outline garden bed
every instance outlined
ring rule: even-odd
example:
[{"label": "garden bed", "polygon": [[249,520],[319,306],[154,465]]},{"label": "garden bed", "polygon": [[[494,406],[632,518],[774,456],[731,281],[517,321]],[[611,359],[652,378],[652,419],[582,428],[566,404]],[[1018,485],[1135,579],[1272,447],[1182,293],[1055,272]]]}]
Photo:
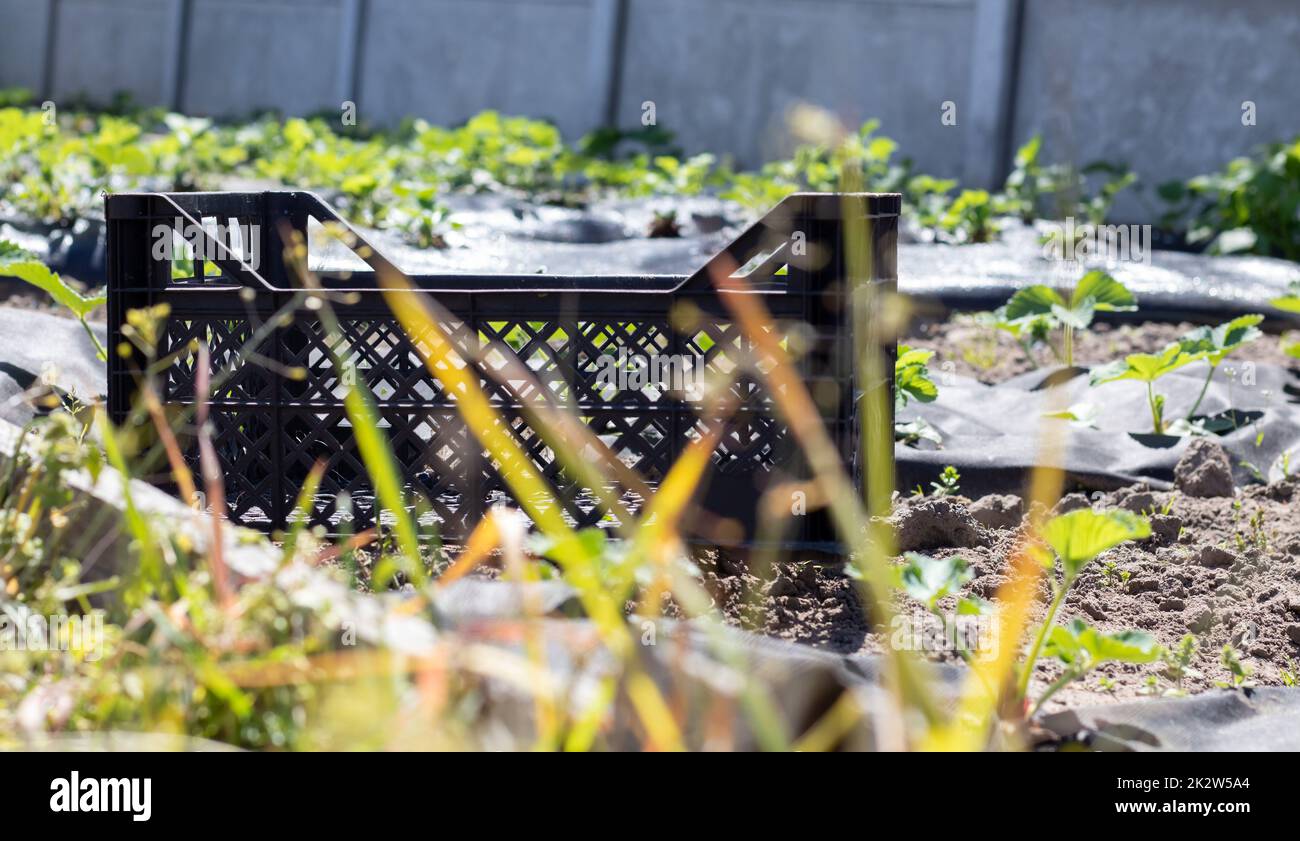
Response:
[{"label": "garden bed", "polygon": [[[919,319],[901,343],[935,351],[932,367],[942,372],[973,379],[985,384],[997,384],[1021,375],[1052,368],[1057,363],[1050,351],[1040,346],[1027,353],[1011,335],[983,322],[979,313],[956,313],[945,319]],[[1135,353],[1156,353],[1197,326],[1189,322],[1174,323],[1147,319],[1140,322],[1096,323],[1090,331],[1077,335],[1075,345],[1076,363],[1085,366],[1101,364]],[[1276,337],[1243,346],[1233,357],[1234,362],[1252,362],[1283,366],[1297,365],[1296,360],[1283,351]],[[1300,334],[1289,330],[1282,341],[1300,341]]]}]

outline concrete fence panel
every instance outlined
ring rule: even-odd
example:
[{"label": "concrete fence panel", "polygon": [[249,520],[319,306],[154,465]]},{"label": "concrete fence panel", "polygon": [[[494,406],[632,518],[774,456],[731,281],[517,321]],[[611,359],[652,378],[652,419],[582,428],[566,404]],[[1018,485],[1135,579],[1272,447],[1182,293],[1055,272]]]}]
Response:
[{"label": "concrete fence panel", "polygon": [[[410,115],[452,125],[485,108],[554,120],[570,139],[606,124],[638,125],[644,102],[654,102],[657,124],[674,131],[687,152],[714,151],[749,167],[790,150],[787,110],[798,101],[834,110],[850,127],[874,116],[920,169],[977,186],[999,185],[1016,144],[1042,131],[1048,156],[1081,164],[1098,159],[1127,162],[1150,184],[1212,170],[1259,144],[1300,134],[1300,15],[1295,0],[732,0],[0,0],[0,86],[28,86],[42,98],[104,102],[125,91],[139,104],[162,105],[202,114],[240,116],[264,106],[302,115],[355,102],[359,119],[383,126]],[[1119,216],[1151,216],[1144,204],[1130,197],[1119,205]]]}]

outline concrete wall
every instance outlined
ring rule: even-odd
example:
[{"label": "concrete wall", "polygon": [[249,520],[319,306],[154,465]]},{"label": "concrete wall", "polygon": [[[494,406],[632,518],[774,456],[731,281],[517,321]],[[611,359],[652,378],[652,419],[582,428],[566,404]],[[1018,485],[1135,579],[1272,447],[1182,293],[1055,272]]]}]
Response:
[{"label": "concrete wall", "polygon": [[[1042,131],[1045,149],[1058,159],[1085,162],[1102,159],[1130,162],[1150,185],[1208,171],[1264,143],[1295,137],[1300,131],[1300,7],[1296,0],[1099,0],[1081,4],[1065,0],[1027,0],[1012,133],[1020,139]],[[1121,216],[1144,216],[1142,203],[1130,194],[1116,209]],[[1255,102],[1257,124],[1243,126],[1243,102]],[[1148,204],[1159,205],[1148,189]]]},{"label": "concrete wall", "polygon": [[[743,162],[758,162],[789,150],[785,123],[789,107],[803,100],[831,109],[854,127],[872,116],[881,119],[883,133],[899,141],[903,150],[923,166],[941,175],[960,175],[965,145],[972,139],[961,113],[969,101],[974,13],[973,2],[869,2],[865,0],[808,0],[795,4],[780,0],[632,0],[629,6],[619,99],[620,123],[636,124],[644,101],[655,101],[658,119],[689,148],[730,152]],[[953,101],[958,107],[957,127],[940,125],[942,102]]]},{"label": "concrete wall", "polygon": [[[921,169],[974,184],[999,184],[1015,146],[1036,130],[1046,133],[1048,156],[1084,163],[1101,157],[1129,162],[1151,183],[1207,171],[1263,142],[1300,134],[1300,17],[1293,0],[719,0],[0,0],[0,86],[24,85],[55,101],[83,95],[100,102],[123,90],[142,103],[167,105],[195,113],[239,115],[263,106],[303,114],[356,102],[361,119],[387,124],[409,114],[453,124],[484,108],[551,118],[572,138],[601,124],[636,125],[646,100],[689,151],[715,150],[750,166],[790,148],[785,116],[790,105],[804,100],[832,109],[851,125],[875,116]],[[1244,100],[1256,103],[1257,125],[1241,125]],[[956,105],[956,126],[940,121],[945,101]],[[1129,200],[1123,215],[1141,214],[1141,206]]]}]

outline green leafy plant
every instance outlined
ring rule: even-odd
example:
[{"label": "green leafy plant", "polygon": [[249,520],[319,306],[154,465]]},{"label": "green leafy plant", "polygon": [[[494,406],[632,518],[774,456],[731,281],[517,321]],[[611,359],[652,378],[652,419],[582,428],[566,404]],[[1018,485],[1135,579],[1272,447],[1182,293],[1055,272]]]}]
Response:
[{"label": "green leafy plant", "polygon": [[1190,421],[1201,404],[1219,365],[1233,352],[1264,335],[1258,327],[1264,317],[1258,314],[1248,314],[1214,327],[1204,326],[1193,329],[1179,339],[1179,344],[1186,353],[1196,355],[1208,362],[1209,368],[1206,379],[1195,401],[1185,417]]},{"label": "green leafy plant", "polygon": [[1229,672],[1229,681],[1216,681],[1216,685],[1220,688],[1245,689],[1250,688],[1254,685],[1251,679],[1253,675],[1253,669],[1243,663],[1234,647],[1230,644],[1225,644],[1221,652],[1220,663],[1224,669]]},{"label": "green leafy plant", "polygon": [[934,401],[938,395],[938,388],[929,375],[928,363],[934,357],[935,351],[900,345],[894,368],[895,392],[895,409],[902,409],[911,401],[926,403]]},{"label": "green leafy plant", "polygon": [[1293,281],[1289,284],[1287,294],[1273,299],[1269,302],[1273,307],[1287,312],[1296,313],[1300,313],[1300,281]]},{"label": "green leafy plant", "polygon": [[[1098,512],[1085,508],[1054,517],[1043,526],[1040,535],[1045,545],[1033,547],[1034,556],[1049,570],[1059,563],[1061,579],[1052,581],[1052,598],[1046,615],[1025,658],[1017,685],[1019,697],[1026,697],[1033,672],[1039,656],[1048,640],[1057,640],[1054,629],[1055,617],[1067,593],[1084,567],[1102,553],[1125,542],[1150,537],[1150,523],[1137,515],[1121,510]],[[1144,647],[1136,637],[1120,637],[1112,640],[1094,633],[1084,638],[1082,629],[1070,628],[1060,637],[1054,652],[1074,652],[1074,664],[1067,663],[1066,680],[1055,682],[1039,700],[1037,706],[1069,682],[1085,674],[1100,661],[1095,658],[1104,656],[1112,660],[1131,649],[1135,657]]]},{"label": "green leafy plant", "polygon": [[1019,216],[1026,225],[1036,220],[1040,200],[1043,195],[1054,191],[1055,186],[1052,178],[1039,163],[1042,141],[1041,135],[1035,134],[1018,149],[1014,157],[1013,167],[1004,184],[1003,193],[1007,209]]},{"label": "green leafy plant", "polygon": [[1220,172],[1198,176],[1184,182],[1170,182],[1159,186],[1159,196],[1171,205],[1164,218],[1167,227],[1186,225],[1188,242],[1205,245],[1214,254],[1253,253],[1300,261],[1300,218],[1296,211],[1300,204],[1300,137],[1292,141],[1264,146],[1253,155],[1234,159]]},{"label": "green leafy plant", "polygon": [[934,495],[939,496],[951,496],[960,492],[960,474],[954,466],[948,465],[943,470],[938,481],[931,483],[931,488]]},{"label": "green leafy plant", "polygon": [[1117,587],[1125,585],[1131,577],[1131,572],[1127,570],[1120,570],[1116,561],[1109,561],[1102,567],[1102,579],[1104,584],[1109,587]]},{"label": "green leafy plant", "polygon": [[1131,311],[1137,308],[1136,298],[1124,285],[1105,272],[1092,270],[1083,276],[1067,298],[1058,291],[1045,285],[1033,285],[1017,291],[1006,304],[1003,316],[1009,322],[1029,322],[1032,335],[1058,326],[1063,330],[1061,352],[1053,351],[1066,366],[1074,366],[1074,332],[1088,329],[1098,311]]},{"label": "green leafy plant", "polygon": [[1043,693],[1036,702],[1032,712],[1037,712],[1049,698],[1069,683],[1083,678],[1100,665],[1107,662],[1119,662],[1141,664],[1155,662],[1161,655],[1162,649],[1153,636],[1145,632],[1129,630],[1107,633],[1096,630],[1079,618],[1052,628],[1043,650],[1045,655],[1056,658],[1064,664],[1064,671]]},{"label": "green leafy plant", "polygon": [[937,445],[942,443],[942,434],[923,418],[916,418],[910,421],[902,422],[895,422],[894,433],[895,440],[909,446],[916,446],[922,441],[929,441]]},{"label": "green leafy plant", "polygon": [[999,229],[994,219],[994,202],[988,191],[967,189],[962,191],[948,206],[938,218],[940,230],[949,235],[955,243],[985,243],[995,239]]},{"label": "green leafy plant", "polygon": [[[1034,222],[1051,199],[1053,206],[1047,209],[1055,218],[1076,217],[1085,219],[1092,224],[1100,224],[1105,221],[1118,194],[1136,182],[1136,175],[1124,165],[1102,161],[1090,163],[1081,170],[1066,164],[1046,164],[1042,162],[1042,137],[1036,134],[1017,150],[1012,169],[1005,182],[999,202],[1006,212],[1017,214],[1025,224]],[[1096,193],[1089,194],[1089,181],[1097,177],[1103,179]]]},{"label": "green leafy plant", "polygon": [[[935,352],[900,344],[894,367],[894,398],[896,411],[903,409],[912,400],[923,403],[933,402],[938,397],[938,387],[930,377],[928,365]],[[919,418],[911,421],[895,423],[895,439],[909,443],[915,443],[921,440],[930,440],[938,444],[942,438],[930,424]]]},{"label": "green leafy plant", "polygon": [[1076,403],[1062,410],[1045,412],[1042,417],[1066,420],[1076,427],[1097,429],[1100,412],[1099,407],[1092,403]]},{"label": "green leafy plant", "polygon": [[[940,621],[948,637],[956,641],[957,637],[953,630],[953,620],[939,608],[939,601],[950,596],[957,596],[956,614],[970,616],[984,614],[990,607],[977,597],[957,597],[960,589],[974,577],[966,559],[956,556],[940,559],[914,552],[904,554],[904,564],[897,569],[897,586],[906,594],[921,604]],[[968,649],[958,646],[957,651],[963,659],[970,660],[972,655]]]},{"label": "green leafy plant", "polygon": [[15,277],[49,294],[54,301],[64,307],[78,319],[93,343],[101,360],[107,360],[105,350],[86,320],[91,312],[106,302],[106,294],[102,293],[92,296],[84,296],[34,256],[10,241],[0,239],[0,276]]},{"label": "green leafy plant", "polygon": [[1176,647],[1165,652],[1162,658],[1164,665],[1164,675],[1174,683],[1173,687],[1167,694],[1178,696],[1185,694],[1184,683],[1187,678],[1199,678],[1203,674],[1192,666],[1197,649],[1197,640],[1195,636],[1189,633],[1184,635]]},{"label": "green leafy plant", "polygon": [[1121,380],[1136,380],[1146,384],[1148,403],[1151,412],[1154,435],[1166,434],[1166,424],[1164,416],[1165,397],[1155,392],[1155,384],[1160,378],[1202,358],[1202,353],[1189,353],[1176,341],[1157,354],[1131,354],[1122,359],[1094,369],[1090,376],[1091,386],[1096,386]]}]

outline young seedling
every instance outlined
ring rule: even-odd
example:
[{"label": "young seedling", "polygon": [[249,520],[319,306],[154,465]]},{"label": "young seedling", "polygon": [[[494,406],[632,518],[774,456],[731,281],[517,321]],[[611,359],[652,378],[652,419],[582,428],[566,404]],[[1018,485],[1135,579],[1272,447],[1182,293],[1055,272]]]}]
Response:
[{"label": "young seedling", "polygon": [[948,465],[944,469],[938,481],[931,483],[932,493],[936,496],[951,496],[957,494],[960,489],[960,474],[954,466]]},{"label": "young seedling", "polygon": [[1046,616],[1035,637],[1019,676],[1018,687],[1019,697],[1025,698],[1039,654],[1051,634],[1055,617],[1067,593],[1082,569],[1103,552],[1125,542],[1150,536],[1150,526],[1144,519],[1130,512],[1119,510],[1100,512],[1085,508],[1052,518],[1044,527],[1041,535],[1045,544],[1033,548],[1038,560],[1050,571],[1058,561],[1061,568],[1061,580],[1052,582],[1053,594]]},{"label": "young seedling", "polygon": [[1209,366],[1208,374],[1196,400],[1186,415],[1187,420],[1191,420],[1204,399],[1216,371],[1225,358],[1239,348],[1261,337],[1264,333],[1257,327],[1265,318],[1257,313],[1241,316],[1216,327],[1202,326],[1189,332],[1178,340],[1183,350],[1206,360]]},{"label": "young seedling", "polygon": [[[952,620],[939,609],[938,603],[945,597],[957,594],[961,588],[974,577],[966,560],[957,556],[940,559],[917,553],[906,553],[904,557],[905,565],[898,569],[898,586],[913,599],[925,606],[941,623],[948,638],[956,642],[959,655],[968,662],[972,656],[971,652],[962,646],[952,626]],[[961,615],[978,615],[986,612],[989,605],[974,597],[957,599],[957,613]]]},{"label": "young seedling", "polygon": [[928,363],[934,356],[934,351],[911,347],[907,345],[899,345],[897,358],[895,362],[895,409],[902,409],[912,400],[925,403],[934,401],[938,394],[938,387],[929,377]]},{"label": "young seedling", "polygon": [[1095,387],[1106,383],[1129,379],[1146,383],[1148,401],[1153,423],[1153,432],[1158,435],[1166,434],[1166,426],[1164,418],[1165,397],[1156,393],[1154,385],[1160,378],[1202,358],[1202,353],[1189,353],[1178,343],[1173,343],[1157,354],[1131,354],[1122,359],[1094,369],[1090,376],[1090,384]]},{"label": "young seedling", "polygon": [[1245,689],[1252,688],[1254,684],[1250,679],[1253,673],[1252,669],[1241,662],[1238,654],[1231,644],[1225,644],[1222,650],[1220,660],[1221,664],[1230,674],[1230,681],[1217,681],[1215,685],[1220,688]]},{"label": "young seedling", "polygon": [[1120,570],[1116,561],[1108,561],[1103,568],[1102,572],[1103,582],[1107,587],[1119,587],[1125,585],[1131,577],[1131,572],[1127,570]]},{"label": "young seedling", "polygon": [[1165,694],[1173,696],[1180,696],[1185,694],[1184,681],[1188,678],[1202,677],[1202,673],[1191,666],[1194,657],[1197,649],[1197,641],[1195,636],[1191,634],[1185,634],[1175,649],[1166,650],[1162,658],[1164,665],[1164,676],[1174,682],[1174,687]]},{"label": "young seedling", "polygon": [[[934,357],[934,351],[899,345],[895,366],[895,411],[901,410],[914,400],[921,403],[933,402],[938,397],[938,387],[929,377],[928,362]],[[908,422],[895,424],[895,440],[911,444],[923,439],[939,443],[942,438],[932,426],[922,419],[918,418]]]},{"label": "young seedling", "polygon": [[1060,326],[1063,332],[1062,351],[1056,356],[1067,366],[1074,366],[1074,332],[1088,329],[1098,311],[1132,311],[1137,309],[1136,299],[1124,285],[1105,272],[1093,270],[1085,274],[1067,299],[1058,290],[1040,284],[1027,287],[1016,292],[1008,302],[1005,309],[1006,318],[1013,321],[1024,319],[1044,319],[1053,326]]},{"label": "young seedling", "polygon": [[1128,630],[1106,634],[1089,626],[1081,619],[1075,619],[1063,625],[1052,628],[1044,650],[1047,655],[1058,659],[1066,666],[1061,676],[1048,687],[1035,703],[1031,716],[1037,712],[1049,698],[1069,683],[1083,678],[1098,666],[1106,662],[1123,662],[1139,664],[1151,663],[1161,656],[1162,650],[1152,635],[1144,632]]}]

